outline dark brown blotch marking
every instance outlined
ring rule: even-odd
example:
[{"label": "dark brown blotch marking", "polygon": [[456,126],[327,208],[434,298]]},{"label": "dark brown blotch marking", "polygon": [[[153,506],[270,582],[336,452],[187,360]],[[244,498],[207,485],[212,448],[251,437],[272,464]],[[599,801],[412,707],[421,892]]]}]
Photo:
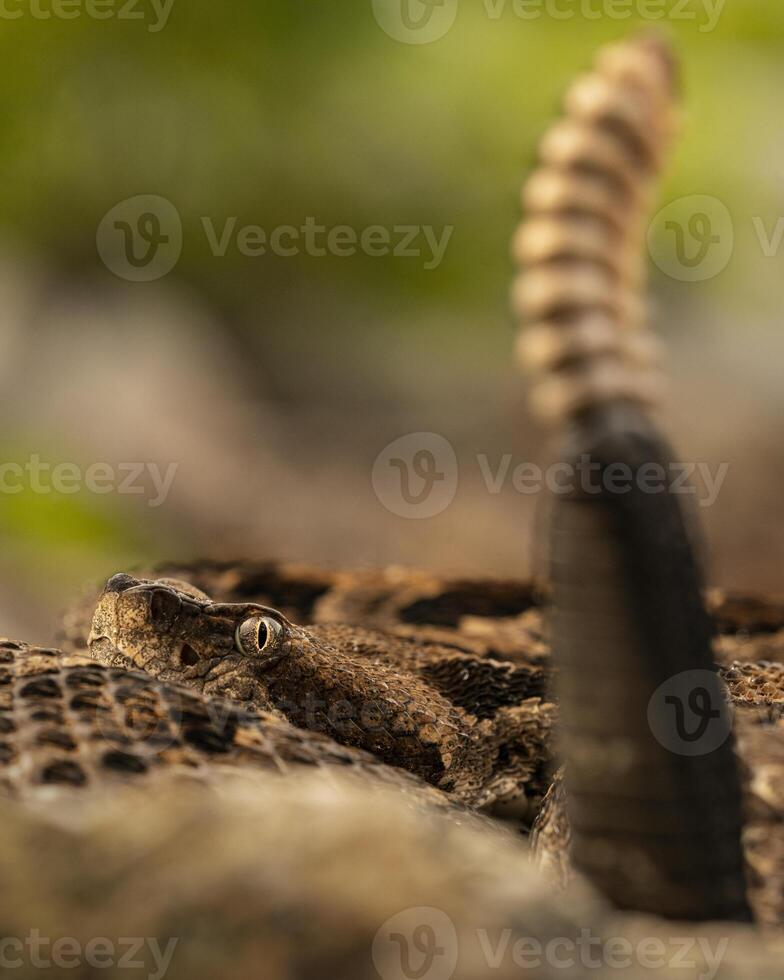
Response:
[{"label": "dark brown blotch marking", "polygon": [[112,750],[105,753],[102,758],[103,765],[108,768],[117,771],[125,773],[141,774],[148,770],[148,765],[144,760],[133,754],[117,750]]},{"label": "dark brown blotch marking", "polygon": [[38,734],[36,741],[39,746],[51,746],[69,751],[75,750],[77,746],[73,738],[65,731],[61,729],[46,729]]},{"label": "dark brown blotch marking", "polygon": [[209,725],[210,721],[209,711],[203,707],[199,707],[195,709],[188,707],[174,707],[170,709],[169,715],[171,719],[184,725]]},{"label": "dark brown blotch marking", "polygon": [[64,720],[61,708],[58,706],[48,706],[35,709],[30,716],[31,720],[37,722],[41,722],[57,724],[63,724]]},{"label": "dark brown blotch marking", "polygon": [[212,754],[224,754],[229,752],[233,741],[233,732],[222,732],[209,728],[189,728],[184,731],[184,738],[187,743],[204,752]]},{"label": "dark brown blotch marking", "polygon": [[86,687],[93,688],[102,686],[105,682],[105,676],[102,672],[86,668],[71,671],[66,678],[66,683],[68,687],[78,689]]},{"label": "dark brown blotch marking", "polygon": [[89,712],[106,711],[107,707],[99,691],[91,690],[87,690],[78,694],[71,699],[70,704],[71,709],[75,711],[84,711]]},{"label": "dark brown blotch marking", "polygon": [[157,702],[158,698],[158,693],[147,684],[122,684],[117,687],[114,693],[115,698],[118,703],[124,704],[131,700],[146,701],[152,703]]},{"label": "dark brown blotch marking", "polygon": [[82,786],[86,784],[87,778],[80,766],[69,760],[58,760],[49,764],[42,769],[40,775],[40,781],[46,784],[62,784],[76,786]]},{"label": "dark brown blotch marking", "polygon": [[20,695],[26,698],[39,698],[52,699],[59,698],[63,695],[60,687],[52,677],[46,676],[42,676],[30,681],[21,688]]}]

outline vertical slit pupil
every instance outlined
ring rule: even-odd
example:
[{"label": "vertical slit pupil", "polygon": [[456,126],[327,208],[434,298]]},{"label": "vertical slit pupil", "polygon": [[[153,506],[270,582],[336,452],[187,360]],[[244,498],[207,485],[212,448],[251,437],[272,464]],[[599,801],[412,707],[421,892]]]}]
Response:
[{"label": "vertical slit pupil", "polygon": [[269,639],[269,631],[265,621],[260,619],[258,627],[258,634],[257,643],[260,650],[264,649]]}]

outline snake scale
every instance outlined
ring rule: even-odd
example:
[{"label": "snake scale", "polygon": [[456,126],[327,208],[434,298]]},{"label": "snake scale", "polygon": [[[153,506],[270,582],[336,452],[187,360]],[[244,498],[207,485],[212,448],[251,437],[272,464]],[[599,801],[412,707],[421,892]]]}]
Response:
[{"label": "snake scale", "polygon": [[[241,616],[274,603],[306,625],[301,630],[327,643],[324,666],[327,675],[349,653],[365,685],[355,696],[371,701],[379,694],[373,672],[363,672],[363,663],[396,667],[400,672],[420,677],[447,701],[456,698],[486,720],[510,704],[517,704],[525,723],[514,730],[529,737],[524,751],[506,775],[512,782],[507,798],[520,791],[528,801],[528,807],[490,806],[491,813],[537,818],[534,831],[538,862],[555,872],[561,885],[568,880],[568,829],[554,804],[562,785],[558,776],[540,811],[539,805],[551,774],[552,733],[557,709],[551,695],[553,669],[547,625],[548,600],[545,589],[527,581],[442,578],[418,569],[331,570],[297,564],[245,560],[238,562],[203,561],[164,564],[119,584],[134,590],[148,618],[140,632],[138,610],[130,619],[132,631],[117,622],[114,591],[108,587],[115,641],[93,639],[90,652],[115,668],[144,665],[164,678],[205,691],[203,672],[174,659],[150,663],[149,651],[169,650],[152,617],[153,597],[162,591],[175,592],[185,578],[200,609],[201,595],[210,594],[224,613],[231,607]],[[714,653],[734,704],[747,810],[746,853],[752,900],[760,920],[774,926],[784,922],[784,835],[780,827],[784,806],[784,664],[784,602],[714,590],[705,597],[714,624]],[[94,626],[91,610],[102,629],[107,623],[97,594],[75,606],[66,618],[62,638],[64,648],[84,650]],[[232,671],[220,672],[223,696],[251,704],[253,696]],[[392,751],[385,761],[421,776],[410,756]],[[482,801],[457,793],[452,797],[477,807]],[[344,740],[339,727],[326,733],[338,741]],[[350,617],[351,627],[332,622]],[[184,641],[179,635],[174,643],[178,650]],[[234,637],[236,621],[227,631]],[[230,657],[240,656],[234,645]]]}]

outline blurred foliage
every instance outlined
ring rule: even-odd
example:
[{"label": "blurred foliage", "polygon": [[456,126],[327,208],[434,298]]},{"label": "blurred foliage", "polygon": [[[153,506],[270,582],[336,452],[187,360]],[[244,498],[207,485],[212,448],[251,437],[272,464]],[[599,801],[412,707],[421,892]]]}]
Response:
[{"label": "blurred foliage", "polygon": [[[103,574],[111,574],[116,568],[119,554],[125,563],[138,563],[176,547],[176,534],[167,534],[159,525],[140,521],[126,498],[91,494],[84,486],[75,493],[57,493],[46,474],[41,482],[45,492],[35,492],[28,481],[11,473],[3,484],[16,489],[2,494],[2,516],[0,523],[3,545],[2,561],[7,575],[13,567],[15,584],[26,579],[34,581],[42,602],[63,603],[56,589],[65,582],[72,584],[97,580]],[[40,439],[32,436],[27,440],[0,444],[0,459],[14,461],[23,467],[29,456],[29,445],[40,446]],[[66,461],[63,450],[53,446],[50,452],[43,448],[42,458],[53,466]],[[76,454],[69,453],[66,460],[71,464]]]},{"label": "blurred foliage", "polygon": [[[353,290],[412,306],[428,302],[479,309],[504,303],[507,274],[507,240],[516,218],[518,186],[539,134],[555,110],[567,80],[590,61],[596,45],[638,27],[636,19],[519,19],[510,0],[496,20],[491,3],[462,0],[455,26],[436,43],[412,47],[390,39],[374,21],[371,4],[332,4],[301,0],[237,0],[227,7],[204,0],[175,0],[169,21],[162,31],[150,34],[146,21],[36,20],[30,17],[4,22],[0,40],[3,71],[0,221],[19,243],[70,271],[96,266],[95,230],[103,214],[116,202],[137,193],[158,193],[173,201],[183,216],[185,247],[177,272],[224,308],[254,310],[259,318],[298,291]],[[784,8],[759,0],[724,5],[715,30],[702,33],[707,15],[700,0],[681,8],[696,19],[661,21],[675,38],[684,67],[688,126],[664,194],[709,193],[752,213],[769,213],[780,201],[781,146],[770,97],[782,87]],[[199,219],[205,214],[219,222],[229,215],[270,228],[314,216],[324,225],[417,223],[456,226],[446,261],[435,271],[423,271],[421,261],[384,258],[244,258],[233,248],[218,262],[211,256]]]},{"label": "blurred foliage", "polygon": [[[575,72],[589,64],[596,46],[646,24],[634,18],[519,19],[510,0],[495,20],[488,2],[461,0],[457,22],[443,39],[416,47],[390,40],[374,20],[371,3],[329,3],[312,0],[175,0],[169,21],[161,32],[150,33],[148,21],[32,18],[0,21],[0,171],[0,235],[13,254],[30,257],[61,280],[138,291],[159,287],[115,281],[96,256],[95,235],[101,217],[118,202],[136,194],[162,194],[180,209],[185,251],[168,281],[200,297],[238,337],[272,364],[290,363],[307,348],[310,366],[269,383],[273,396],[301,395],[319,372],[325,389],[372,354],[378,373],[414,330],[418,353],[440,350],[440,366],[462,357],[476,371],[484,356],[507,358],[508,241],[519,214],[519,187],[543,128],[557,110],[563,89]],[[664,19],[682,59],[686,127],[662,191],[663,200],[696,193],[721,197],[736,219],[740,244],[751,236],[751,215],[781,215],[784,144],[776,105],[784,80],[784,7],[766,0],[726,2],[713,32],[699,30],[707,15],[701,0],[689,0],[695,20]],[[427,272],[418,258],[244,257],[233,247],[222,260],[211,255],[200,219],[207,215],[218,225],[235,214],[241,225],[299,225],[310,215],[323,225],[425,224],[455,228],[444,263]],[[3,500],[2,530],[6,542],[24,538],[33,551],[47,542],[78,564],[117,549],[125,555],[165,550],[166,545],[113,503],[22,495]],[[774,306],[759,280],[779,270],[750,247],[740,248],[726,273],[703,285],[657,282],[689,303],[700,297],[750,310]],[[361,347],[369,317],[373,324],[372,352]]]}]

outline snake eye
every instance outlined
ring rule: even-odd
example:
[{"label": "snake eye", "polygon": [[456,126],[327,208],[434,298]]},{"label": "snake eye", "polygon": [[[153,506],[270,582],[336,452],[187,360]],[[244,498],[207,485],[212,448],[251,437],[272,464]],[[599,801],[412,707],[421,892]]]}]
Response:
[{"label": "snake eye", "polygon": [[271,617],[261,616],[253,616],[243,621],[237,628],[235,635],[236,645],[240,651],[251,657],[268,656],[277,652],[281,646],[284,636],[284,630],[280,623]]}]

